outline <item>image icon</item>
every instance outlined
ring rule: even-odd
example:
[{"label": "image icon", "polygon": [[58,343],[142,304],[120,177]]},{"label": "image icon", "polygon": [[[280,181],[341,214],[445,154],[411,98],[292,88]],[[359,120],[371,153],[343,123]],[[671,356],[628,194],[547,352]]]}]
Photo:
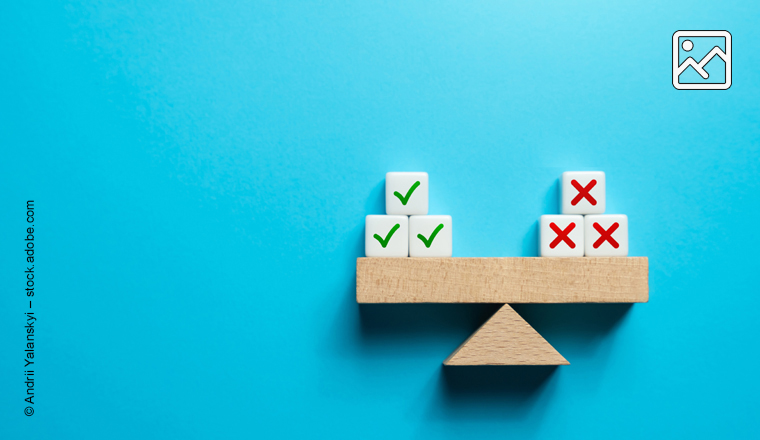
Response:
[{"label": "image icon", "polygon": [[727,31],[678,31],[673,34],[672,41],[672,82],[674,87],[679,90],[725,90],[731,86],[731,34]]}]

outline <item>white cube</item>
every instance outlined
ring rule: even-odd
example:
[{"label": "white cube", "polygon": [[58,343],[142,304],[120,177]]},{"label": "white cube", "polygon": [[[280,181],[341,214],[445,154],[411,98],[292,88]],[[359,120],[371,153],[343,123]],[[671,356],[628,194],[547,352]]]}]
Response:
[{"label": "white cube", "polygon": [[584,217],[580,215],[543,215],[540,219],[540,253],[542,257],[580,257],[584,256]]},{"label": "white cube", "polygon": [[390,172],[386,174],[385,188],[386,202],[386,214],[391,215],[424,215],[428,213],[428,174],[425,172]]},{"label": "white cube", "polygon": [[624,257],[628,255],[628,219],[626,215],[587,215],[584,219],[585,228],[584,241],[585,255],[591,257]]},{"label": "white cube", "polygon": [[409,252],[411,257],[452,257],[452,220],[451,216],[443,215],[415,215],[410,217],[409,226]]},{"label": "white cube", "polygon": [[585,172],[571,171],[562,173],[561,198],[561,210],[562,214],[600,214],[604,213],[606,206],[606,185],[604,172]]},{"label": "white cube", "polygon": [[365,221],[365,255],[368,257],[409,257],[409,218],[406,216],[388,215],[367,215]]}]

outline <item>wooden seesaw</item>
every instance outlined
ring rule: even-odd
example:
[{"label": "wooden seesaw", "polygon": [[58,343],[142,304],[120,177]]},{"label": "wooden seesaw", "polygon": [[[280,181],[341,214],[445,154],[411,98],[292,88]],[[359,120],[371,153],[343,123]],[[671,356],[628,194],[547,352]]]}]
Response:
[{"label": "wooden seesaw", "polygon": [[529,258],[357,258],[357,303],[504,303],[499,310],[444,361],[444,365],[568,365],[568,361],[510,307],[508,303],[639,303],[648,302],[648,259],[644,257],[594,257],[548,258],[533,257]]}]

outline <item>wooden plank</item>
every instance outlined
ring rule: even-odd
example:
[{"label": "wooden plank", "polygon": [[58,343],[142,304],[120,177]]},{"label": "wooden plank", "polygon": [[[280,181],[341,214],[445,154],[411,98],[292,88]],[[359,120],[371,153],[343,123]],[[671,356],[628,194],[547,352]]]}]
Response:
[{"label": "wooden plank", "polygon": [[478,330],[444,361],[444,365],[569,365],[568,361],[559,353],[506,303]]},{"label": "wooden plank", "polygon": [[535,258],[357,258],[357,302],[362,303],[606,303],[631,303],[648,301],[648,259],[644,257],[613,257]]}]

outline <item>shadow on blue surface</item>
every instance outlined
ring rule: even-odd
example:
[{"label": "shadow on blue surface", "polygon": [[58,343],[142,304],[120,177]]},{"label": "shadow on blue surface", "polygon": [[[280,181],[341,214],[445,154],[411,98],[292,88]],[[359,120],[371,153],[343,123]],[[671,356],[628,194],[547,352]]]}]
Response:
[{"label": "shadow on blue surface", "polygon": [[557,366],[441,366],[441,384],[444,395],[450,398],[457,398],[467,396],[486,396],[498,394],[511,394],[517,397],[523,395],[527,397],[539,389],[557,371]]},{"label": "shadow on blue surface", "polygon": [[359,304],[360,326],[363,337],[368,338],[391,338],[398,334],[405,338],[421,334],[460,333],[474,330],[485,321],[498,309],[500,305],[466,304]]},{"label": "shadow on blue surface", "polygon": [[590,304],[517,304],[511,305],[531,326],[549,340],[552,334],[562,333],[575,337],[582,338],[590,336],[600,336],[612,331],[625,316],[631,308],[633,304]]}]

